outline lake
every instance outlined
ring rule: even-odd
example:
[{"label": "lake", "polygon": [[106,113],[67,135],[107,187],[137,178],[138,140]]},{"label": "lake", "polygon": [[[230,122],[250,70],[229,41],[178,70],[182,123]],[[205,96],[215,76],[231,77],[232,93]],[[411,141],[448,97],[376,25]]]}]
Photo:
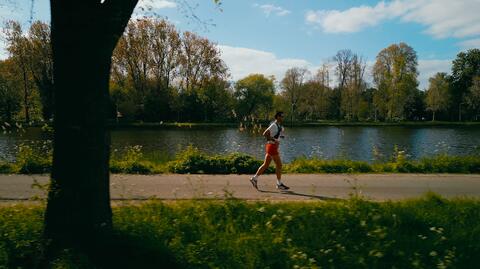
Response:
[{"label": "lake", "polygon": [[[372,161],[376,159],[388,159],[393,154],[395,144],[400,150],[404,150],[410,159],[418,159],[422,157],[442,153],[446,153],[450,155],[467,155],[480,153],[480,126],[457,127],[446,127],[386,126],[320,126],[318,127],[300,127],[286,128],[285,138],[281,143],[280,150],[284,161],[288,162],[300,156],[313,157],[328,159],[338,159],[342,158],[357,160]],[[234,152],[240,152],[249,154],[259,158],[263,158],[264,150],[263,144],[264,140],[261,135],[228,127],[205,128],[141,129],[121,129],[112,131],[112,149],[121,151],[130,146],[141,145],[144,152],[159,151],[170,156],[190,145],[212,154],[226,154]],[[40,145],[51,137],[37,128],[30,128],[22,132],[0,133],[0,157],[9,160],[14,160],[16,148],[20,143],[32,143]]]}]

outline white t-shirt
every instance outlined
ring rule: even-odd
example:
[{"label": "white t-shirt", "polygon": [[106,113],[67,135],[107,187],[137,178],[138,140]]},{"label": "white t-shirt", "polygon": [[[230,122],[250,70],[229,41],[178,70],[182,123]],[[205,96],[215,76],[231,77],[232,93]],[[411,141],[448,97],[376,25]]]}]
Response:
[{"label": "white t-shirt", "polygon": [[[280,126],[281,130],[280,131],[279,137],[275,139],[274,136],[278,133],[279,130],[278,129],[279,125],[275,122],[274,122],[270,124],[270,126],[266,129],[270,132],[270,136],[279,142],[280,140],[280,138],[283,134],[284,128]],[[275,141],[267,141],[267,143],[274,144],[275,144]]]}]

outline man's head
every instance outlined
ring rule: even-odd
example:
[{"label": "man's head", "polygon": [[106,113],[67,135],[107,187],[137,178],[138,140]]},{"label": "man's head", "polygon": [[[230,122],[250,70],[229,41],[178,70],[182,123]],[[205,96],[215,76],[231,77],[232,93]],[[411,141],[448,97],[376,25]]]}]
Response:
[{"label": "man's head", "polygon": [[280,123],[282,123],[283,122],[284,114],[282,111],[277,111],[279,112],[276,112],[275,116],[275,120]]}]

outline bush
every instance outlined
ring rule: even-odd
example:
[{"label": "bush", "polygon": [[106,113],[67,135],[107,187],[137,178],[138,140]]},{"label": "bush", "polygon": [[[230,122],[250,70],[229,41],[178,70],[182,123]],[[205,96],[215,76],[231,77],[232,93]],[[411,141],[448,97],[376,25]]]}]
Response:
[{"label": "bush", "polygon": [[110,171],[113,173],[140,174],[150,174],[155,171],[154,166],[151,162],[142,160],[143,155],[141,146],[136,145],[128,148],[122,158],[118,160],[113,157],[110,163]]},{"label": "bush", "polygon": [[[194,174],[254,174],[261,165],[263,161],[242,153],[235,153],[223,156],[219,155],[208,155],[191,146],[177,154],[172,161],[168,153],[154,152],[144,155],[141,146],[128,147],[118,158],[116,151],[113,151],[110,163],[110,172],[115,173],[141,174],[167,173]],[[309,159],[302,157],[284,165],[283,171],[287,173],[411,173],[480,173],[480,156],[450,156],[443,154],[417,160],[408,160],[404,152],[397,149],[389,162],[376,162],[372,164],[363,161],[343,160],[324,160],[315,158]],[[48,173],[51,169],[52,152],[47,145],[35,151],[31,146],[23,144],[18,147],[18,151],[15,163],[0,162],[0,173]],[[273,162],[265,173],[274,173]]]},{"label": "bush", "polygon": [[49,173],[51,169],[52,163],[51,151],[47,149],[45,150],[44,154],[39,153],[39,152],[34,150],[31,146],[24,144],[18,145],[18,151],[16,157],[16,161],[14,165],[14,170],[19,173],[28,174]]},{"label": "bush", "polygon": [[364,173],[373,171],[372,167],[366,162],[345,160],[324,160],[313,158],[315,159],[298,158],[300,159],[296,159],[289,164],[287,164],[285,169],[287,172],[298,173]]},{"label": "bush", "polygon": [[[187,149],[179,153],[175,159],[175,161],[171,161],[168,165],[170,172],[183,174],[187,173],[196,174],[249,174],[255,173],[258,168],[263,162],[245,154],[236,153],[225,156],[209,156],[190,146]],[[273,168],[269,167],[266,172],[270,173],[274,172]]]}]

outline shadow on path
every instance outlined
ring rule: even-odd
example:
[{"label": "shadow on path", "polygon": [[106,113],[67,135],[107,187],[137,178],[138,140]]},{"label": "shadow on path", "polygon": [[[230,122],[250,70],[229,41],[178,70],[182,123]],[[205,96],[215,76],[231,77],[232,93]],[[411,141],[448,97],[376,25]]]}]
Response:
[{"label": "shadow on path", "polygon": [[331,197],[316,195],[307,194],[294,192],[295,191],[273,191],[259,190],[261,189],[257,190],[262,193],[263,193],[282,194],[306,197],[320,200],[329,201],[339,201],[344,199],[339,198]]}]

